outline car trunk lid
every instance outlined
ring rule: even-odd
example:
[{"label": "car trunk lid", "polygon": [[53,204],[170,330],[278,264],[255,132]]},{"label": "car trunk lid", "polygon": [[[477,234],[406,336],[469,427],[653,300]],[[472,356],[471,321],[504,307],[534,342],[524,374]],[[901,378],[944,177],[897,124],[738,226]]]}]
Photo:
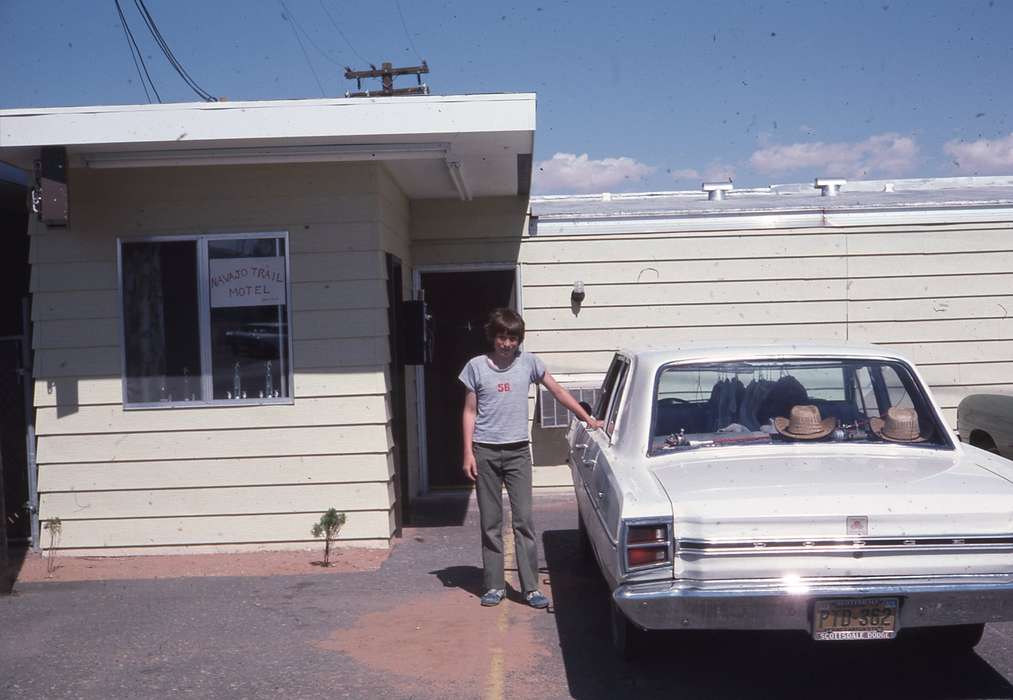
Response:
[{"label": "car trunk lid", "polygon": [[760,456],[752,449],[747,456],[711,459],[702,454],[654,467],[654,475],[672,501],[676,539],[759,542],[787,538],[897,537],[1010,533],[1013,508],[1013,484],[951,451],[903,448],[886,455],[867,451],[844,455],[809,454],[801,449]]}]

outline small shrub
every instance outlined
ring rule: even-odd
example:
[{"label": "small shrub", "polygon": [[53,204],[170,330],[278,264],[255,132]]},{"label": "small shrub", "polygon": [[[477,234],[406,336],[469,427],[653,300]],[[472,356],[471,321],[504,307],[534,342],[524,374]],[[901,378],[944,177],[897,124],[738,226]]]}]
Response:
[{"label": "small shrub", "polygon": [[325,545],[323,566],[330,566],[330,555],[331,543],[337,536],[341,528],[346,523],[346,516],[344,512],[339,512],[333,508],[329,508],[321,517],[318,523],[314,524],[311,531],[313,537],[318,538],[323,536],[325,540]]},{"label": "small shrub", "polygon": [[62,520],[58,517],[44,521],[43,528],[49,530],[49,550],[46,562],[47,576],[52,576],[56,568],[56,549],[59,544],[62,531]]}]

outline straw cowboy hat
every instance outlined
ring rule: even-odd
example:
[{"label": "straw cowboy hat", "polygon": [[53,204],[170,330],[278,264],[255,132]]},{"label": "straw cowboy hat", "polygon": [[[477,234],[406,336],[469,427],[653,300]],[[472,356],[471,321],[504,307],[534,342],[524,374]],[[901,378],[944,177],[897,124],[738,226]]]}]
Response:
[{"label": "straw cowboy hat", "polygon": [[836,420],[833,416],[822,420],[818,407],[813,405],[796,405],[791,408],[789,418],[781,417],[776,417],[773,421],[775,429],[781,434],[794,439],[811,440],[822,438],[830,434],[836,426]]},{"label": "straw cowboy hat", "polygon": [[894,442],[923,442],[927,439],[921,435],[917,412],[912,408],[891,407],[887,411],[886,416],[881,418],[875,417],[869,419],[870,428],[878,436],[886,440]]}]

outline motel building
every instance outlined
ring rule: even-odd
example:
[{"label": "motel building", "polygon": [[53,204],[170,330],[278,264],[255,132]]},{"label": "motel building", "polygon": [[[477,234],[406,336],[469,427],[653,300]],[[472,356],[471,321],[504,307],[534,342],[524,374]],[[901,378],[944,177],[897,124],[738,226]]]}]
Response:
[{"label": "motel building", "polygon": [[[918,362],[951,422],[963,395],[1013,387],[1013,177],[850,182],[834,180],[739,190],[709,185],[699,191],[530,197],[536,104],[532,94],[495,94],[0,110],[0,161],[14,168],[24,184],[0,187],[0,203],[29,200],[32,207],[0,206],[0,231],[8,253],[0,264],[6,300],[25,300],[0,337],[3,386],[4,480],[11,535],[46,549],[41,525],[57,516],[62,521],[61,552],[97,555],[315,548],[309,528],[330,506],[348,514],[340,538],[345,545],[389,547],[422,494],[466,486],[460,467],[462,387],[455,378],[466,360],[485,349],[482,325],[490,309],[504,305],[520,309],[529,325],[525,349],[538,353],[561,382],[590,403],[615,348],[701,340],[787,338],[875,342],[901,349]],[[567,487],[565,411],[533,390],[529,401],[536,487]]]}]

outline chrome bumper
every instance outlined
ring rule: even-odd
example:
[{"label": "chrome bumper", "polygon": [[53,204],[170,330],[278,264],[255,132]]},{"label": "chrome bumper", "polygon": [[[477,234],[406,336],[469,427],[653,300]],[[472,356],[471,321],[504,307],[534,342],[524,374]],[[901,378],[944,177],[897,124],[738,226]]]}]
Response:
[{"label": "chrome bumper", "polygon": [[797,581],[769,580],[704,582],[683,580],[622,584],[612,593],[616,604],[633,623],[646,629],[783,630],[810,630],[814,600],[828,598],[895,597],[900,599],[899,628],[1013,621],[1013,574],[994,575],[843,579],[806,579]]}]

